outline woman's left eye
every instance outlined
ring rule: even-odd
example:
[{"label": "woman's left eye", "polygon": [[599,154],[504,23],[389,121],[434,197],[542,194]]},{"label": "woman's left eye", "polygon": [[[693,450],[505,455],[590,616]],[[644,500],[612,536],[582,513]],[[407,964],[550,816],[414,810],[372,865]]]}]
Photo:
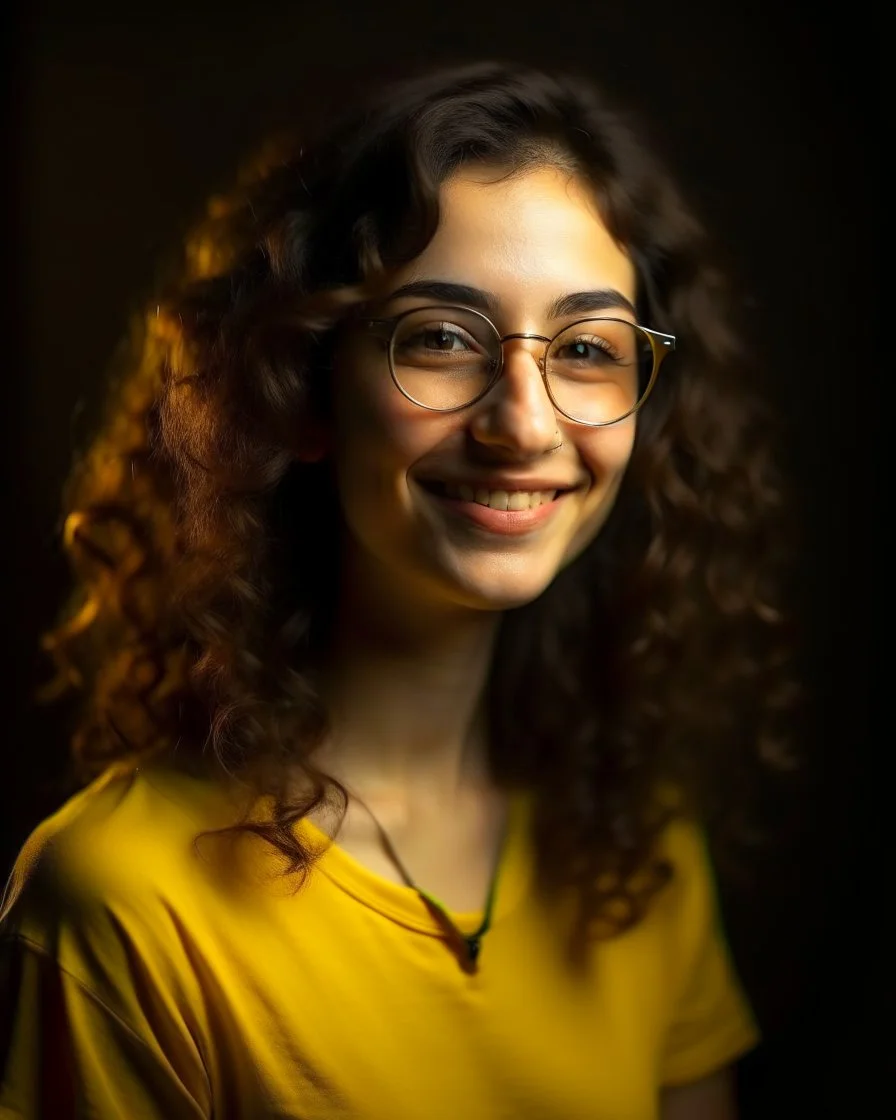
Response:
[{"label": "woman's left eye", "polygon": [[555,356],[562,360],[574,360],[593,361],[605,359],[613,359],[617,357],[609,343],[603,339],[591,338],[589,339],[580,339],[566,343],[558,350]]}]

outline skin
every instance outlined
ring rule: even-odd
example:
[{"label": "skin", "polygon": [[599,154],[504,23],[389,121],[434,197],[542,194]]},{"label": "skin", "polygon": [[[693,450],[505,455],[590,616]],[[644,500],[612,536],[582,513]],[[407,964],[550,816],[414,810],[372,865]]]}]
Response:
[{"label": "skin", "polygon": [[[632,451],[635,418],[604,429],[588,428],[563,418],[549,400],[537,362],[544,348],[534,340],[506,341],[504,375],[486,396],[468,409],[449,413],[429,412],[407,400],[392,383],[383,344],[369,331],[357,330],[336,355],[332,428],[324,441],[336,473],[345,523],[342,608],[325,684],[336,730],[327,752],[328,763],[365,784],[404,791],[415,806],[450,809],[465,789],[487,783],[479,716],[481,696],[500,612],[532,601],[595,536],[610,513]],[[551,316],[551,304],[570,293],[607,289],[620,293],[616,308],[594,310],[633,319],[637,277],[630,258],[608,233],[586,185],[550,166],[508,178],[501,169],[476,167],[461,172],[442,187],[442,220],[432,242],[389,285],[376,312],[384,317],[435,301],[424,295],[389,298],[400,286],[428,279],[467,285],[489,292],[492,318],[500,333],[527,332],[549,335],[590,311]],[[422,480],[493,473],[572,487],[548,522],[519,537],[500,536],[449,515],[425,488]]]},{"label": "skin", "polygon": [[734,1076],[729,1066],[695,1082],[665,1089],[661,1095],[660,1114],[661,1120],[737,1120],[736,1094]]},{"label": "skin", "polygon": [[[550,402],[535,360],[543,349],[537,341],[515,340],[505,343],[505,368],[501,380],[481,402],[457,413],[431,413],[406,400],[393,386],[377,339],[358,331],[342,354],[336,377],[335,457],[355,572],[384,590],[434,617],[454,616],[471,608],[492,612],[532,601],[594,536],[610,511],[631,452],[635,426],[633,418],[601,431],[565,419]],[[498,331],[550,334],[583,314],[548,318],[551,301],[572,292],[613,288],[634,303],[636,281],[631,259],[609,236],[585,187],[565,174],[548,168],[495,183],[493,171],[467,172],[448,182],[443,192],[443,221],[426,250],[389,285],[392,290],[424,278],[468,284],[493,294]],[[578,486],[559,517],[541,531],[514,538],[479,532],[446,517],[419,483],[423,478],[491,469]],[[383,301],[381,313],[386,316],[434,301],[422,295]],[[564,445],[552,453],[559,433]]]}]

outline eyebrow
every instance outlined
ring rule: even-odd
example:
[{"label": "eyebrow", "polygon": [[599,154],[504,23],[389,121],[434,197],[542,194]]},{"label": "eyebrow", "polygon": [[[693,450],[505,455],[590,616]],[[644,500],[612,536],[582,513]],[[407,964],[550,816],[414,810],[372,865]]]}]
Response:
[{"label": "eyebrow", "polygon": [[[499,301],[492,293],[464,284],[428,279],[422,279],[402,285],[387,297],[387,302],[412,296],[430,298],[441,303],[462,304],[495,314],[499,309]],[[632,303],[619,291],[610,287],[567,294],[554,300],[547,309],[547,315],[550,319],[611,309],[624,309],[636,317],[637,313]]]}]

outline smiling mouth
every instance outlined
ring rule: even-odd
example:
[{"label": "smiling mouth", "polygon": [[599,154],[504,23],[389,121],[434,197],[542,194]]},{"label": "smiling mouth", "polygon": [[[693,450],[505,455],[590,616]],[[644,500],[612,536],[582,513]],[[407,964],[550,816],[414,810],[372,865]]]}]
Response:
[{"label": "smiling mouth", "polygon": [[509,512],[521,512],[538,508],[554,501],[558,496],[568,492],[567,490],[524,491],[480,488],[467,485],[428,480],[420,483],[423,488],[438,497],[472,503],[498,511]]}]

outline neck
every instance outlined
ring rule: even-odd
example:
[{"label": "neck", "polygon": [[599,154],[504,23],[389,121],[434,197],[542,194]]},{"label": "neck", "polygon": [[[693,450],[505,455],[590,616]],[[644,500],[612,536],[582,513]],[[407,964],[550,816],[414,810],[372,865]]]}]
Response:
[{"label": "neck", "polygon": [[364,581],[346,581],[322,674],[322,689],[332,717],[332,734],[316,760],[323,769],[356,789],[435,799],[443,805],[471,790],[489,785],[483,694],[500,619],[500,613],[407,601],[407,589],[364,589]]}]

